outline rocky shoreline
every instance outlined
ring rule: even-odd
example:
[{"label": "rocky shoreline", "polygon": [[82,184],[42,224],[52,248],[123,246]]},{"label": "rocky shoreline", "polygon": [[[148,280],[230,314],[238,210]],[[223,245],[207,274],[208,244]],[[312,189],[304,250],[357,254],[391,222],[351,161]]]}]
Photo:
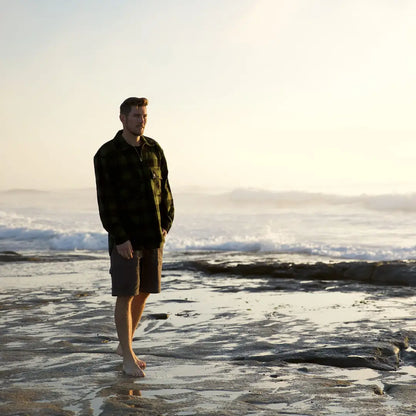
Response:
[{"label": "rocky shoreline", "polygon": [[[238,361],[255,361],[265,363],[275,363],[282,362],[299,364],[304,363],[323,365],[342,368],[367,368],[384,371],[397,371],[404,361],[416,366],[416,356],[412,354],[406,354],[406,350],[410,347],[409,340],[409,334],[397,333],[399,334],[392,334],[384,340],[374,341],[362,339],[354,345],[342,346],[333,346],[318,348],[310,348],[297,350],[281,351],[275,353],[271,353],[234,358]],[[411,346],[416,347],[414,340]],[[414,337],[414,333],[410,336]]]},{"label": "rocky shoreline", "polygon": [[31,262],[39,263],[52,262],[64,262],[82,260],[96,260],[97,256],[92,255],[80,254],[60,253],[52,255],[48,255],[32,254],[34,255],[23,254],[13,251],[0,251],[0,263],[8,263]]},{"label": "rocky shoreline", "polygon": [[220,274],[247,277],[264,277],[266,276],[279,279],[316,280],[344,280],[375,284],[390,285],[416,286],[416,261],[387,261],[369,262],[365,261],[331,262],[326,263],[322,262],[317,262],[312,264],[306,263],[283,263],[266,261],[266,262],[259,261],[255,263],[245,264],[235,264],[235,262],[226,262],[214,263],[204,260],[194,260],[173,265],[170,269],[183,269],[193,271],[200,271],[210,275],[216,275]]}]

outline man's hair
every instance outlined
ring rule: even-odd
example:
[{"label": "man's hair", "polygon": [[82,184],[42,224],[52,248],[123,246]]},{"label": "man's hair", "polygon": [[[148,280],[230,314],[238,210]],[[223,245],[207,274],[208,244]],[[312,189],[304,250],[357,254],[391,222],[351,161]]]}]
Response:
[{"label": "man's hair", "polygon": [[126,116],[128,116],[130,112],[132,107],[140,107],[147,106],[148,104],[148,99],[143,97],[141,98],[134,97],[130,97],[125,100],[124,101],[120,106],[120,114],[122,114]]}]

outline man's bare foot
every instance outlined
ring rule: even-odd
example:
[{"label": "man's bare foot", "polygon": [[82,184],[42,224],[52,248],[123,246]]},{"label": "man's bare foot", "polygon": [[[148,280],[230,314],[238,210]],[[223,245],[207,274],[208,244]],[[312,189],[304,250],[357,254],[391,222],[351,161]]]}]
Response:
[{"label": "man's bare foot", "polygon": [[[136,363],[139,367],[140,369],[144,370],[146,367],[146,362],[140,359],[133,353],[134,354],[134,358]],[[122,344],[118,344],[118,346],[116,350],[116,353],[122,357],[123,357],[123,351],[121,345]]]},{"label": "man's bare foot", "polygon": [[144,370],[146,367],[146,362],[140,359],[135,355],[134,357],[135,359],[136,364],[138,365],[140,369]]},{"label": "man's bare foot", "polygon": [[130,359],[124,358],[123,361],[123,370],[126,375],[134,377],[145,377],[145,374],[143,370],[137,365],[135,360],[134,359]]}]

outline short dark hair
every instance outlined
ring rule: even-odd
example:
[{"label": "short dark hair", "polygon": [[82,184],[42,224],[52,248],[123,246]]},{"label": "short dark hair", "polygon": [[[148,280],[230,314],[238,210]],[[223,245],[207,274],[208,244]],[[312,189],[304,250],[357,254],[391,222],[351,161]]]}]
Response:
[{"label": "short dark hair", "polygon": [[147,106],[148,104],[148,99],[143,97],[141,98],[134,97],[130,97],[123,101],[123,102],[120,106],[120,114],[122,114],[126,116],[130,113],[132,107],[140,107]]}]

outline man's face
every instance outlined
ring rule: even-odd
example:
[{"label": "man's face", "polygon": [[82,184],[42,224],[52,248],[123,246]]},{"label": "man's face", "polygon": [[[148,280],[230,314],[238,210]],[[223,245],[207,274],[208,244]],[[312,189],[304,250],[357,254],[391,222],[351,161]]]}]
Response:
[{"label": "man's face", "polygon": [[143,135],[143,134],[147,119],[147,107],[144,106],[142,107],[133,106],[130,111],[130,112],[127,116],[123,115],[121,116],[121,120],[123,124],[124,129],[125,129],[130,133],[135,136],[139,136]]}]

